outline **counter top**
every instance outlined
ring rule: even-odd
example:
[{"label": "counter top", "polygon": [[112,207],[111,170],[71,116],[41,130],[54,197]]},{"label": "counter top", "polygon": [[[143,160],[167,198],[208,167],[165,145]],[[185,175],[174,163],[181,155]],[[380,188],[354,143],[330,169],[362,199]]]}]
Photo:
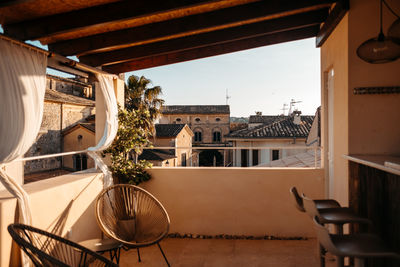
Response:
[{"label": "counter top", "polygon": [[400,175],[400,157],[398,156],[380,155],[344,155],[344,159],[345,158],[351,161],[381,170],[390,173],[397,175]]}]

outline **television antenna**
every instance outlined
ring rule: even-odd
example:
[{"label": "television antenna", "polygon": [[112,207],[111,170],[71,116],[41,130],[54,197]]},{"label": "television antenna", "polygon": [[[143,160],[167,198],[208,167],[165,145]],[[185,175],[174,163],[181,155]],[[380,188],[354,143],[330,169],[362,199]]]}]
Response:
[{"label": "television antenna", "polygon": [[300,103],[303,101],[296,101],[293,99],[291,99],[289,106],[289,111],[288,115],[290,115],[292,113],[292,109],[296,103]]},{"label": "television antenna", "polygon": [[282,115],[285,115],[285,111],[288,110],[287,106],[289,105],[285,103],[284,102],[283,107],[281,110],[282,110]]},{"label": "television antenna", "polygon": [[228,100],[232,97],[228,95],[228,89],[226,89],[226,105],[228,105]]}]

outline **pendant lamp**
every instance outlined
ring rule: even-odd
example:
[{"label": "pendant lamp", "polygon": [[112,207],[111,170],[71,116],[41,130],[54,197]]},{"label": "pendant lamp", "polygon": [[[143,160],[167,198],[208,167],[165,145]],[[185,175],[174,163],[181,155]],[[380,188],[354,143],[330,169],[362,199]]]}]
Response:
[{"label": "pendant lamp", "polygon": [[391,25],[388,31],[388,36],[393,39],[393,41],[400,45],[400,18],[399,18]]},{"label": "pendant lamp", "polygon": [[383,34],[382,23],[382,6],[383,0],[380,0],[380,32],[378,37],[370,39],[366,41],[359,46],[357,50],[357,55],[363,60],[369,63],[378,64],[390,62],[395,60],[400,57],[400,45],[395,43],[391,37],[387,37]]}]

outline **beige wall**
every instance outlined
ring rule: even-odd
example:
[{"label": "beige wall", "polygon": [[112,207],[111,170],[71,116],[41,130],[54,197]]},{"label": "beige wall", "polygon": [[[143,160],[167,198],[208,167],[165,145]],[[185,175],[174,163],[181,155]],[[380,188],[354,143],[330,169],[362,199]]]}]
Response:
[{"label": "beige wall", "polygon": [[[79,151],[87,149],[87,148],[95,146],[95,133],[92,132],[83,127],[79,127],[63,136],[63,144],[64,152],[75,151]],[[73,169],[73,156],[72,155],[68,156],[63,156],[63,167],[70,168],[68,169]],[[87,163],[89,168],[94,168],[94,162],[92,158],[88,156]],[[82,139],[78,139],[78,135],[82,135]]]},{"label": "beige wall", "polygon": [[[334,164],[334,177],[331,177],[329,195],[337,199],[343,204],[348,204],[348,162],[341,156],[345,154],[400,154],[400,127],[398,123],[400,119],[400,94],[380,95],[354,95],[352,90],[356,87],[371,86],[398,86],[400,82],[400,61],[383,64],[370,64],[363,61],[355,54],[359,45],[365,41],[378,35],[379,27],[379,1],[351,0],[350,5],[350,10],[321,49],[321,63],[323,115],[323,128],[325,133],[323,137],[323,147],[329,150],[327,139],[327,116],[326,103],[328,102],[324,80],[324,73],[330,69],[334,68]],[[384,18],[383,26],[385,34],[388,28],[395,19],[384,6]],[[400,10],[400,1],[391,1],[392,8]],[[327,154],[323,163],[327,164]]]},{"label": "beige wall", "polygon": [[348,201],[347,184],[348,171],[347,162],[341,155],[348,154],[348,93],[349,89],[348,82],[348,15],[346,15],[334,31],[330,37],[321,48],[321,97],[322,107],[321,111],[322,123],[322,147],[324,148],[323,161],[326,172],[326,177],[329,178],[329,173],[328,152],[329,148],[328,135],[328,102],[327,79],[328,72],[332,69],[334,70],[333,82],[334,86],[333,93],[334,97],[332,109],[334,113],[333,122],[334,130],[330,129],[334,144],[334,158],[333,156],[334,167],[333,171],[334,177],[330,177],[330,179],[326,179],[327,183],[325,189],[327,196],[339,200],[343,205],[347,205]]},{"label": "beige wall", "polygon": [[[221,129],[221,139],[223,143],[225,140],[224,136],[229,133],[230,129],[230,121],[229,114],[175,114],[173,115],[167,114],[160,116],[160,123],[168,124],[169,123],[181,123],[188,124],[190,128],[194,132],[199,129],[202,133],[202,143],[213,143],[213,136],[212,134],[214,129]],[[181,119],[181,122],[176,122],[177,117]],[[200,120],[198,123],[195,118],[199,118]],[[218,117],[221,121],[215,121]]]},{"label": "beige wall", "polygon": [[[32,225],[39,228],[49,231],[53,230],[56,224],[61,225],[65,223],[64,227],[57,233],[65,237],[69,230],[68,238],[74,241],[81,241],[92,238],[98,238],[102,235],[97,225],[94,213],[94,200],[103,187],[102,179],[103,175],[99,173],[75,173],[70,175],[66,175],[29,184],[23,186],[29,195],[31,203],[32,219]],[[16,201],[7,191],[3,190],[0,194],[0,267],[8,267],[10,258],[11,248],[11,237],[7,231],[7,226],[14,221],[16,205]],[[16,263],[10,266],[17,266]]]},{"label": "beige wall", "polygon": [[[349,13],[349,34],[350,38],[349,49],[349,153],[354,154],[400,154],[400,94],[376,95],[356,95],[352,94],[352,89],[356,87],[369,86],[400,86],[400,60],[384,64],[370,64],[363,61],[357,57],[356,52],[357,47],[363,42],[368,39],[377,36],[379,28],[379,1],[352,0],[351,3],[351,9]],[[396,18],[383,6],[383,20],[384,31],[386,34],[388,28]],[[395,11],[400,11],[400,1],[387,1]]]},{"label": "beige wall", "polygon": [[[179,147],[191,147],[192,145],[192,140],[193,134],[190,128],[186,127],[177,135],[176,142],[176,146]],[[190,149],[178,149],[176,150],[177,162],[177,166],[182,166],[182,154],[186,153],[186,166],[190,166],[191,164],[192,150]]]},{"label": "beige wall", "polygon": [[207,168],[206,168],[154,168],[149,170],[152,176],[151,180],[141,185],[153,194],[159,199],[169,213],[171,221],[170,232],[216,235],[221,234],[291,236],[314,236],[311,220],[306,215],[296,210],[289,192],[290,186],[297,186],[298,190],[313,198],[323,198],[324,177],[323,170],[286,168],[282,169]]},{"label": "beige wall", "polygon": [[[18,184],[22,185],[24,182],[24,175],[23,162],[12,162],[14,163],[6,164],[5,166],[5,170],[7,174],[15,180]],[[5,189],[2,183],[0,183],[0,191]]]}]

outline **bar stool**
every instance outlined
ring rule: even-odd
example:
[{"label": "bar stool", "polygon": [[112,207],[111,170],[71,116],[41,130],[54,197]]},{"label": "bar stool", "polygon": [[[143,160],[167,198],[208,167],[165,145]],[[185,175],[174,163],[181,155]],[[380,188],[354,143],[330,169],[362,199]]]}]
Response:
[{"label": "bar stool", "polygon": [[[340,208],[340,205],[336,200],[332,199],[316,199],[318,200],[313,200],[318,210],[329,208]],[[306,211],[304,207],[303,199],[298,192],[296,187],[290,187],[290,192],[294,199],[295,206],[300,212],[304,212],[305,213]],[[320,267],[324,267],[325,265],[325,255],[326,253],[323,247],[319,246]]]},{"label": "bar stool", "polygon": [[[330,208],[340,207],[340,205],[336,200],[332,199],[316,199],[318,200],[314,200],[315,206],[316,204],[317,209]],[[298,192],[296,187],[291,187],[290,190],[290,192],[293,197],[295,201],[295,205],[297,209],[301,212],[305,212],[303,201],[303,200],[299,193]]]},{"label": "bar stool", "polygon": [[[353,223],[366,224],[372,227],[372,222],[368,219],[360,216],[354,213],[350,208],[344,207],[324,208],[318,209],[314,200],[308,198],[303,194],[302,198],[305,210],[312,220],[316,216],[322,224],[334,224],[336,234],[340,235],[343,234],[343,225],[347,223]],[[325,253],[324,249],[320,245],[320,254],[321,266],[325,266],[324,257]],[[341,255],[337,257],[338,266],[344,266],[344,259]]]},{"label": "bar stool", "polygon": [[[322,224],[322,223],[316,215],[313,219],[319,242],[329,252],[339,257],[355,257],[355,267],[365,267],[365,258],[395,258],[400,259],[400,254],[387,247],[383,241],[377,235],[368,233],[345,235],[330,234],[326,228]],[[339,263],[338,261],[338,266],[344,266]]]}]

